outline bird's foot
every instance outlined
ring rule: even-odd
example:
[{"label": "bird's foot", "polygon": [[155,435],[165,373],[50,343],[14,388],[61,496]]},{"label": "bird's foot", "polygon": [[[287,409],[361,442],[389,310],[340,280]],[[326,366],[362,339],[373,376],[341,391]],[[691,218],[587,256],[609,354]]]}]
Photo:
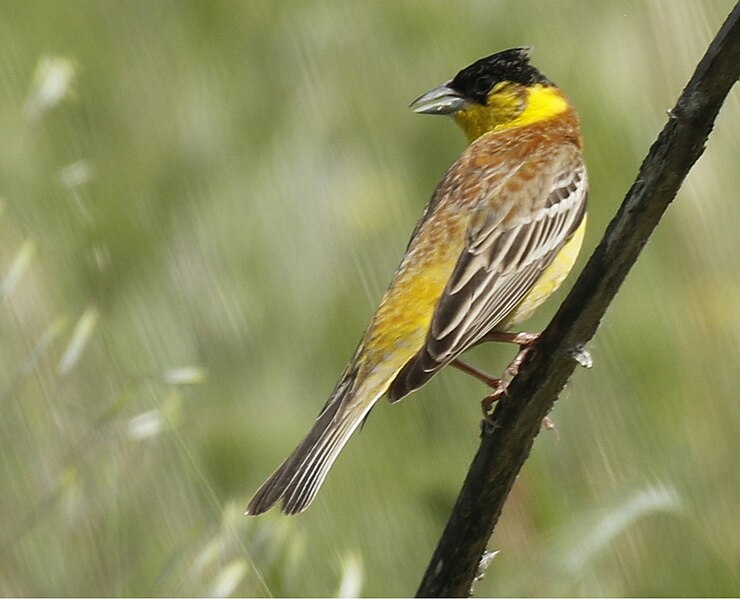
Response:
[{"label": "bird's foot", "polygon": [[494,404],[506,393],[502,383],[494,392],[484,398],[481,403],[483,415],[483,419],[489,423],[494,424],[492,417],[494,409]]},{"label": "bird's foot", "polygon": [[506,389],[511,381],[518,373],[521,366],[531,351],[531,346],[523,346],[512,361],[507,367],[502,378],[503,387]]},{"label": "bird's foot", "polygon": [[509,336],[513,343],[520,345],[520,350],[513,360],[507,367],[503,375],[497,382],[494,392],[485,398],[482,403],[484,419],[491,421],[495,402],[496,402],[504,395],[508,396],[508,386],[511,381],[516,375],[531,349],[531,346],[540,334],[520,333],[514,334],[503,334]]}]

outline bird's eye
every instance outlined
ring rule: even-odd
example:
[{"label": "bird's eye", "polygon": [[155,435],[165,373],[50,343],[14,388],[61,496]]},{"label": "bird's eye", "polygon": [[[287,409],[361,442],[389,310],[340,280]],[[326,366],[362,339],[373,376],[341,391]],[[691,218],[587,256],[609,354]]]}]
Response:
[{"label": "bird's eye", "polygon": [[484,94],[488,93],[492,86],[492,81],[490,77],[486,76],[479,76],[475,83],[475,88],[476,92]]}]

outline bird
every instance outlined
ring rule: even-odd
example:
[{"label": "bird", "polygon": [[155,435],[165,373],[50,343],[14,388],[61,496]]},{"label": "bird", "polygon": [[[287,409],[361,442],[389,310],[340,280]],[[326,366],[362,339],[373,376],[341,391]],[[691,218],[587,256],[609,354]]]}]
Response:
[{"label": "bird", "polygon": [[537,335],[512,332],[514,327],[529,317],[562,283],[577,259],[584,237],[588,188],[579,119],[575,108],[559,88],[530,63],[530,48],[515,47],[492,54],[459,71],[452,79],[417,98],[410,107],[415,113],[450,116],[463,131],[469,144],[443,176],[416,225],[404,255],[357,348],[305,438],[258,490],[247,506],[246,515],[259,515],[279,502],[285,515],[300,513],[310,505],[343,447],[383,395],[393,404],[421,386],[448,364],[495,384],[499,379],[490,379],[461,360],[461,353],[485,341],[511,341],[525,348]]}]

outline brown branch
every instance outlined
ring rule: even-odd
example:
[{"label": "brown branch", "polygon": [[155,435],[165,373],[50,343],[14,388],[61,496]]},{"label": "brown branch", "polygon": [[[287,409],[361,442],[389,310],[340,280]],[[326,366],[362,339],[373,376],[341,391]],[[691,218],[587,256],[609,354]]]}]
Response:
[{"label": "brown branch", "polygon": [[541,427],[542,420],[547,415],[577,365],[575,356],[593,337],[608,307],[645,244],[691,168],[702,153],[722,103],[740,74],[740,7],[738,3],[711,44],[669,116],[668,121],[650,150],[621,207],[570,293],[509,386],[508,395],[500,400],[492,417],[494,424],[485,426],[480,445],[448,522],[418,589],[417,596],[469,596],[479,565],[504,503]]}]

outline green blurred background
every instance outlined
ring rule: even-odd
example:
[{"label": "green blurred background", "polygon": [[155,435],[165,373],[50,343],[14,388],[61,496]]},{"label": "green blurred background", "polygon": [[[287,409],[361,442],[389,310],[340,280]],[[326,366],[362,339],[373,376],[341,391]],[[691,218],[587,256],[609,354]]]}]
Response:
[{"label": "green blurred background", "polygon": [[[604,231],[680,91],[734,0],[597,2],[485,1],[428,2],[281,1],[14,1],[0,4],[0,565],[0,595],[406,595],[414,593],[477,445],[482,385],[448,370],[399,406],[380,405],[342,455],[313,507],[299,517],[241,515],[249,496],[305,433],[342,370],[405,248],[416,219],[439,178],[464,147],[463,135],[447,120],[411,114],[408,102],[481,56],[515,45],[532,45],[534,63],[567,91],[582,117],[591,182],[590,227],[580,267]],[[481,595],[732,595],[740,593],[740,420],[739,101],[733,89],[704,153],[617,297],[591,347],[596,366],[578,372],[552,414],[559,433],[542,433],[513,491],[490,547],[501,552],[476,590]],[[499,346],[475,350],[473,363],[500,373],[513,349]],[[557,298],[527,328],[539,330],[555,310]]]}]

